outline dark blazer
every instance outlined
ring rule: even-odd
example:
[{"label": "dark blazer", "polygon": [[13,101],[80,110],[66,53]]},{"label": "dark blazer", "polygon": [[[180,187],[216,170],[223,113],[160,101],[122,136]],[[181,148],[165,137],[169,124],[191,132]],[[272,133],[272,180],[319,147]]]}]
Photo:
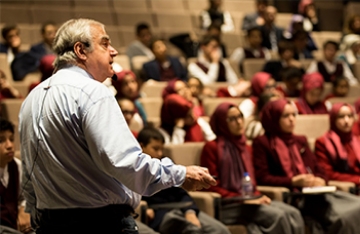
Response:
[{"label": "dark blazer", "polygon": [[[151,205],[158,204],[178,202],[191,202],[193,203],[189,206],[181,209],[181,210],[184,214],[187,210],[194,210],[198,216],[199,210],[195,203],[188,193],[183,189],[178,187],[173,187],[166,189],[159,192],[149,197],[142,197],[142,200],[145,200],[148,204],[151,209]],[[160,209],[154,210],[155,212],[155,216],[153,220],[149,223],[149,226],[155,230],[157,230],[163,219],[165,214],[169,211],[171,210],[171,208],[169,209]]]},{"label": "dark blazer", "polygon": [[[255,174],[258,185],[279,186],[286,187],[292,189],[291,179],[286,176],[281,164],[280,160],[276,152],[271,148],[269,138],[267,135],[262,135],[262,136],[255,138],[252,145],[253,151],[253,162],[255,170]],[[327,178],[323,170],[317,163],[316,157],[311,150],[308,145],[307,140],[305,136],[295,136],[295,143],[300,153],[305,166],[310,168],[312,172],[315,176],[323,178],[327,181]]]},{"label": "dark blazer", "polygon": [[8,46],[2,43],[0,43],[0,53],[7,53],[8,51]]},{"label": "dark blazer", "polygon": [[[150,79],[150,78],[155,80],[160,81],[161,77],[159,64],[155,59],[153,60],[148,62],[144,64],[143,65],[143,72],[146,80]],[[180,79],[185,81],[187,78],[187,71],[180,62],[178,58],[170,56],[168,56],[168,58],[175,73],[176,77]]]},{"label": "dark blazer", "polygon": [[[260,26],[259,28],[261,32],[263,40],[262,42],[262,46],[268,48],[269,50],[273,49],[271,47],[270,36],[269,38],[270,33],[269,29],[266,26],[262,25],[264,26]],[[280,28],[274,25],[275,33],[277,41],[278,42],[284,38],[283,35],[284,28]]]},{"label": "dark blazer", "polygon": [[30,51],[40,59],[47,54],[45,46],[43,42],[36,44],[31,47],[30,50]]},{"label": "dark blazer", "polygon": [[277,81],[282,81],[281,74],[280,76],[280,71],[284,68],[281,61],[277,60],[271,60],[273,61],[268,61],[264,66],[263,71],[268,73],[272,75],[273,78]]}]

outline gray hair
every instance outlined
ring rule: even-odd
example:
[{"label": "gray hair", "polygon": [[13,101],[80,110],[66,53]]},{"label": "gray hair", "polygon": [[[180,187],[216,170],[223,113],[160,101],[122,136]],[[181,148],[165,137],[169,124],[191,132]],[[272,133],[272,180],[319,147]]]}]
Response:
[{"label": "gray hair", "polygon": [[77,60],[77,57],[73,49],[76,42],[81,42],[87,47],[89,51],[93,50],[92,40],[93,42],[92,32],[91,28],[95,25],[104,28],[104,25],[94,20],[88,19],[71,19],[64,23],[58,30],[55,37],[53,44],[53,49],[57,55],[54,65],[55,69],[59,69],[66,66],[70,64],[76,64]]}]

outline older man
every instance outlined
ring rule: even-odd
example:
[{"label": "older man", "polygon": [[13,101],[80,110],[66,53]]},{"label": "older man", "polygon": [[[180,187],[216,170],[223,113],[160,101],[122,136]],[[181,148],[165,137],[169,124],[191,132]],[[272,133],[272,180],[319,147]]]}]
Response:
[{"label": "older man", "polygon": [[266,9],[264,18],[265,22],[264,25],[260,26],[260,31],[261,29],[263,39],[262,44],[262,46],[267,48],[272,51],[277,52],[278,50],[278,43],[283,37],[283,29],[279,27],[276,26],[275,23],[277,13],[277,9],[276,8],[272,6],[268,6]]},{"label": "older man", "polygon": [[37,214],[36,222],[38,226],[37,233],[138,233],[133,217],[133,208],[137,206],[142,195],[150,195],[160,190],[174,186],[180,186],[191,190],[204,188],[216,183],[206,169],[195,166],[186,167],[173,164],[167,160],[156,160],[141,152],[141,148],[129,129],[113,95],[101,82],[113,75],[112,64],[117,52],[110,44],[110,39],[101,23],[87,19],[68,20],[58,29],[53,46],[58,58],[55,61],[56,73],[33,90],[23,103],[20,114],[21,153],[23,158],[24,174],[23,185],[28,206],[26,210],[31,211],[31,206],[36,206]]}]

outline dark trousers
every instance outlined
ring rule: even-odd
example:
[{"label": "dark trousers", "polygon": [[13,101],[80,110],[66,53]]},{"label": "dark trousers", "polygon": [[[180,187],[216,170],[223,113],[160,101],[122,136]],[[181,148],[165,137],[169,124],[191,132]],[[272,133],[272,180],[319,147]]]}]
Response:
[{"label": "dark trousers", "polygon": [[89,233],[94,234],[98,233],[117,234],[138,234],[138,228],[134,219],[135,214],[133,209],[127,205],[110,205],[105,207],[89,209],[85,208],[69,209],[53,209],[37,210],[36,224],[38,225],[36,232],[38,234],[81,234]]}]

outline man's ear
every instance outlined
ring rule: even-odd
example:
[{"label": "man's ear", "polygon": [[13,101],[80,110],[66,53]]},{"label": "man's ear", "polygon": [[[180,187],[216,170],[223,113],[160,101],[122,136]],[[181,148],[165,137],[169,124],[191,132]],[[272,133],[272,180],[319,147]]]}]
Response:
[{"label": "man's ear", "polygon": [[87,58],[87,53],[85,52],[87,52],[84,44],[80,42],[76,42],[74,45],[74,52],[79,59],[82,60],[86,60]]}]

